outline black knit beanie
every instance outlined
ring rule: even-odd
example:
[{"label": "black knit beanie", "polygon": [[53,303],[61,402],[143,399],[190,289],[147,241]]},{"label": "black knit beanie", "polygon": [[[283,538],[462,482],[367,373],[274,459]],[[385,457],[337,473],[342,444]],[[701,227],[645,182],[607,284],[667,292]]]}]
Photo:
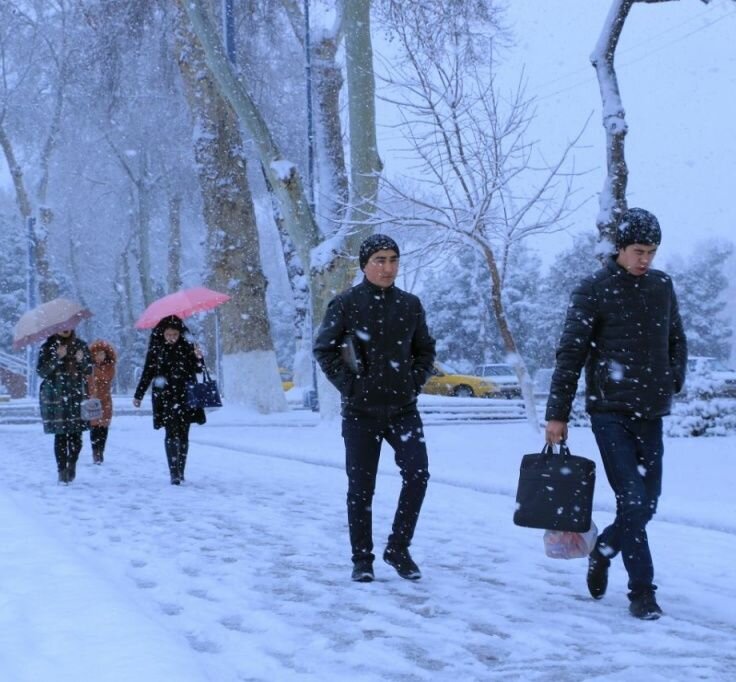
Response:
[{"label": "black knit beanie", "polygon": [[378,251],[383,250],[391,250],[395,251],[397,256],[400,256],[399,248],[396,242],[390,237],[383,234],[377,233],[366,238],[362,243],[359,250],[359,261],[360,269],[363,270],[371,256]]},{"label": "black knit beanie", "polygon": [[661,229],[657,218],[651,213],[641,208],[629,208],[622,216],[616,232],[616,248],[622,249],[632,244],[659,245],[662,238]]}]

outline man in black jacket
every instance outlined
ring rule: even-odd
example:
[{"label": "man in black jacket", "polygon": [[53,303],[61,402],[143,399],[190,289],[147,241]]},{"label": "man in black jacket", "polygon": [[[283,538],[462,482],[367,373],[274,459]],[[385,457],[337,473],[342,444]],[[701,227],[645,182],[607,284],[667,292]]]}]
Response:
[{"label": "man in black jacket", "polygon": [[399,266],[399,246],[387,235],[375,234],[366,239],[360,247],[359,262],[365,276],[362,282],[337,296],[330,303],[314,344],[314,354],[327,378],[342,393],[342,434],[345,442],[348,483],[347,506],[354,581],[369,582],[373,580],[372,502],[382,440],[393,447],[402,478],[402,487],[392,528],[383,557],[405,579],[416,580],[422,576],[408,549],[413,536],[429,479],[428,460],[421,418],[417,409],[417,396],[431,372],[435,355],[435,343],[427,328],[424,311],[419,298],[394,286]]},{"label": "man in black jacket", "polygon": [[655,598],[654,571],[645,527],[654,515],[661,490],[663,449],[662,417],[670,412],[672,397],[683,388],[687,358],[687,345],[672,281],[666,273],[650,268],[662,235],[656,216],[642,209],[632,208],[624,212],[616,234],[617,255],[613,255],[603,268],[580,283],[573,292],[559,346],[546,410],[546,441],[555,444],[567,439],[567,423],[580,371],[585,365],[586,407],[608,479],[616,497],[616,518],[600,535],[589,559],[587,582],[592,597],[599,600],[606,592],[610,560],[620,552],[627,572],[631,615],[643,619],[657,619],[662,612]]}]

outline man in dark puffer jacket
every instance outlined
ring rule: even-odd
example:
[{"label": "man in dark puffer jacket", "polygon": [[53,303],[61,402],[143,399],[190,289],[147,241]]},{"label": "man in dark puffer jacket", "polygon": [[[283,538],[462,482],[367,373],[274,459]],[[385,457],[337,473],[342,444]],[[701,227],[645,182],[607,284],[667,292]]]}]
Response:
[{"label": "man in dark puffer jacket", "polygon": [[435,355],[435,343],[428,330],[422,305],[417,297],[394,286],[399,266],[399,246],[387,235],[376,234],[367,238],[360,247],[359,261],[365,277],[361,283],[342,293],[330,302],[314,345],[314,354],[326,376],[342,395],[342,434],[345,442],[348,483],[347,506],[353,566],[352,579],[363,583],[373,580],[372,502],[382,440],[386,440],[394,450],[402,478],[402,487],[391,533],[383,557],[403,578],[416,580],[422,575],[408,552],[429,480],[428,459],[421,419],[417,409],[417,396],[431,372]]},{"label": "man in dark puffer jacket", "polygon": [[627,572],[631,615],[643,619],[657,619],[662,613],[656,601],[653,565],[645,526],[654,515],[661,490],[663,449],[662,416],[669,414],[673,396],[683,388],[687,358],[687,345],[672,281],[666,273],[650,268],[662,235],[656,216],[638,207],[624,212],[616,234],[617,255],[613,255],[603,268],[580,283],[573,292],[559,346],[546,411],[546,441],[555,444],[567,439],[567,423],[580,371],[585,365],[586,405],[608,479],[616,497],[616,518],[600,535],[589,559],[587,582],[591,596],[602,599],[607,587],[610,560],[620,552]]}]

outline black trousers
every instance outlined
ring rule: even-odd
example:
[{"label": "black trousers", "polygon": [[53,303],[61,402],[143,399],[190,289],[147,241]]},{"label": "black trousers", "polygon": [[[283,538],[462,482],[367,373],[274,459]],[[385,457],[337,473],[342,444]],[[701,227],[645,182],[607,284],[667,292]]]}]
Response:
[{"label": "black trousers", "polygon": [[77,433],[63,434],[56,434],[54,438],[54,449],[58,472],[61,472],[67,469],[74,471],[76,466],[77,461],[82,448],[82,432]]},{"label": "black trousers", "polygon": [[90,439],[93,452],[103,456],[105,447],[108,434],[108,427],[100,426],[90,427]]},{"label": "black trousers", "polygon": [[374,560],[372,533],[372,506],[381,447],[384,440],[393,448],[402,479],[402,486],[388,544],[399,547],[408,547],[413,537],[430,476],[428,469],[428,458],[421,419],[416,409],[407,413],[394,415],[388,413],[378,416],[345,416],[341,425],[346,451],[346,471],[348,480],[347,506],[349,530],[353,561],[364,559]]},{"label": "black trousers", "polygon": [[189,435],[190,423],[187,421],[171,419],[165,423],[165,447],[168,465],[170,473],[172,479],[183,479],[189,444]]}]

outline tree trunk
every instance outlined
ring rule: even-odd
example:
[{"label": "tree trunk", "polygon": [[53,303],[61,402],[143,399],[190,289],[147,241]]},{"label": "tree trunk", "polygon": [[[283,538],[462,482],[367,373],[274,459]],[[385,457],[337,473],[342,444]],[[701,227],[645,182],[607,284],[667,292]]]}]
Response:
[{"label": "tree trunk", "polygon": [[0,141],[12,179],[15,192],[16,201],[25,229],[29,220],[33,220],[32,234],[34,243],[32,247],[35,258],[35,274],[40,300],[35,303],[48,301],[58,296],[58,287],[55,282],[51,281],[47,250],[47,228],[50,221],[51,213],[42,210],[40,226],[32,215],[33,209],[23,176],[23,171],[16,159],[12,143],[4,127],[0,124]]},{"label": "tree trunk", "polygon": [[615,231],[621,215],[626,209],[626,189],[628,177],[628,171],[624,153],[624,141],[628,129],[614,65],[615,52],[624,23],[635,0],[614,0],[611,6],[602,31],[591,57],[598,79],[602,102],[603,126],[606,132],[607,174],[600,196],[600,209],[597,221],[600,241],[608,241],[612,251],[615,244]]},{"label": "tree trunk", "polygon": [[214,289],[227,292],[233,299],[219,311],[223,358],[223,391],[228,400],[246,405],[264,413],[288,409],[281,386],[266,305],[266,282],[260,261],[259,238],[254,209],[246,172],[246,160],[241,151],[244,145],[235,113],[229,104],[221,95],[205,62],[204,54],[196,38],[187,28],[181,15],[180,29],[177,33],[180,41],[179,64],[198,133],[194,145],[208,233],[210,271],[207,283]]},{"label": "tree trunk", "polygon": [[169,292],[175,292],[182,288],[181,267],[181,214],[182,196],[176,193],[169,198],[169,229],[168,252],[168,263],[167,286]]},{"label": "tree trunk", "polygon": [[141,162],[140,173],[134,183],[138,207],[136,225],[136,230],[139,247],[139,277],[145,306],[149,305],[155,298],[151,268],[150,243],[151,199],[152,188],[149,176],[148,159],[148,151],[141,150],[138,155]]},{"label": "tree trunk", "polygon": [[528,423],[535,432],[539,432],[539,418],[537,414],[533,391],[533,384],[525,363],[519,352],[512,332],[509,326],[501,296],[501,279],[494,254],[488,243],[478,242],[488,268],[491,279],[491,288],[490,297],[493,311],[509,362],[513,366],[521,387],[525,408]]},{"label": "tree trunk", "polygon": [[345,48],[348,91],[349,132],[351,169],[351,190],[349,216],[342,228],[340,238],[333,242],[328,258],[323,252],[322,263],[313,264],[312,315],[317,325],[322,319],[329,300],[348,286],[353,279],[357,268],[356,256],[360,244],[370,232],[376,211],[376,201],[382,164],[377,149],[375,101],[375,83],[372,46],[370,31],[370,0],[346,0],[344,7]]},{"label": "tree trunk", "polygon": [[343,83],[342,71],[336,62],[338,43],[334,37],[324,37],[313,49],[314,92],[317,114],[316,121],[317,158],[318,162],[316,172],[319,210],[318,214],[323,222],[322,231],[327,234],[335,230],[328,227],[340,225],[344,219],[349,201],[349,191],[345,160],[340,112],[340,94]]}]

